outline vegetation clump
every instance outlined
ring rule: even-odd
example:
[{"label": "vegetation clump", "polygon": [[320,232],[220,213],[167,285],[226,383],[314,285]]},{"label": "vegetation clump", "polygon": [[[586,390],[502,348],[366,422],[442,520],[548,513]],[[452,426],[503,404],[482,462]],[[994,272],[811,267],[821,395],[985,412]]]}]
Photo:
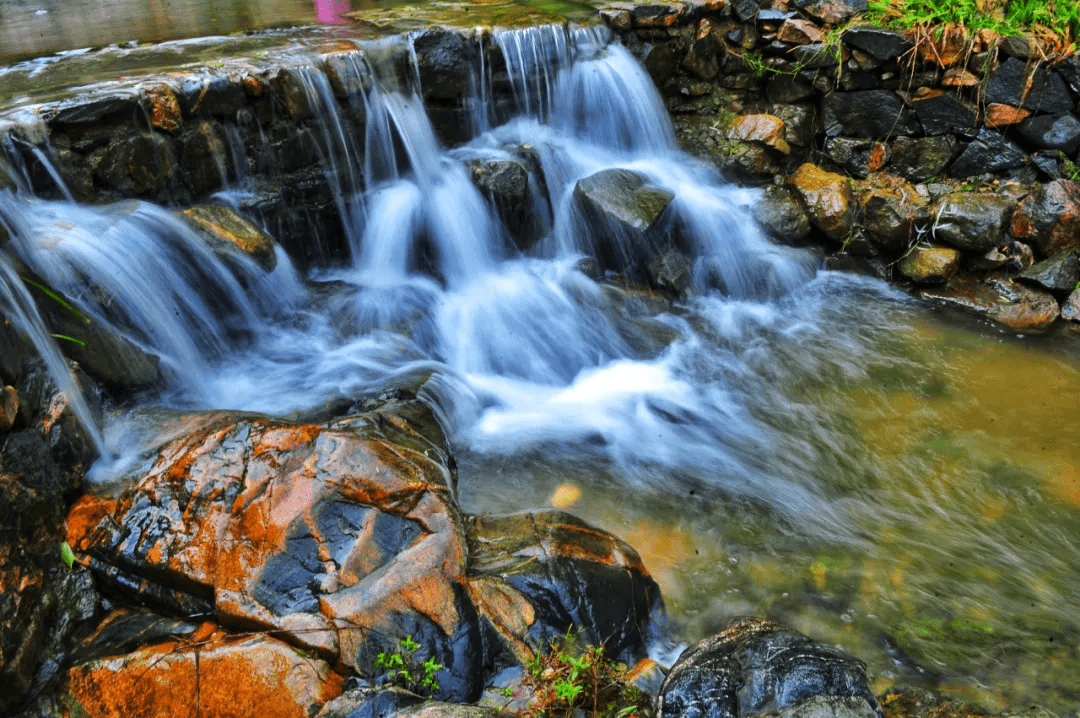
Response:
[{"label": "vegetation clump", "polygon": [[382,651],[376,656],[375,667],[386,671],[387,680],[392,684],[397,685],[419,695],[434,695],[441,689],[435,674],[444,666],[436,662],[433,655],[421,663],[414,655],[421,646],[410,634],[399,642],[402,650],[388,653]]}]

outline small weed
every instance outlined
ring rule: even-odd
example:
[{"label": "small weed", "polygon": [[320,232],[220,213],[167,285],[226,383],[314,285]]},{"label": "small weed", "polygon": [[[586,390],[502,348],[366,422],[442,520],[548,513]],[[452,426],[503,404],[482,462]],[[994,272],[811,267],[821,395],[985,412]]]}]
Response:
[{"label": "small weed", "polygon": [[1080,181],[1080,166],[1070,160],[1064,153],[1059,151],[1059,158],[1061,162],[1061,168],[1062,176],[1066,179],[1074,181]]},{"label": "small weed", "polygon": [[435,674],[444,667],[436,662],[434,656],[418,663],[414,653],[421,647],[410,634],[400,641],[402,652],[380,653],[376,656],[375,667],[386,671],[388,681],[419,694],[435,695],[441,688]]}]

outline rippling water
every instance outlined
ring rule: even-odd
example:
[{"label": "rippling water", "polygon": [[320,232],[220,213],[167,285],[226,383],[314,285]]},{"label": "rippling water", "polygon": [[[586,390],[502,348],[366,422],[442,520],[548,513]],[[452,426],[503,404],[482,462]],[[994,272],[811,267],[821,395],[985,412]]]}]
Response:
[{"label": "rippling water", "polygon": [[[650,81],[622,48],[608,45],[603,31],[545,28],[497,35],[514,79],[517,110],[509,120],[478,104],[475,139],[450,153],[439,145],[413,89],[379,77],[365,100],[370,124],[362,158],[327,103],[322,147],[351,236],[352,262],[300,277],[282,252],[270,276],[242,257],[225,262],[165,210],[136,202],[94,209],[4,192],[0,209],[21,259],[85,309],[162,358],[169,384],[154,403],[177,408],[235,408],[284,415],[353,400],[391,384],[429,375],[424,394],[444,413],[461,463],[461,503],[472,512],[563,505],[630,540],[662,584],[680,641],[715,632],[729,616],[749,613],[774,617],[867,659],[881,689],[892,682],[933,684],[999,708],[1036,701],[1062,709],[1080,701],[1080,521],[1080,364],[1067,345],[1022,340],[944,320],[877,280],[821,270],[816,254],[767,242],[748,218],[755,193],[723,184],[714,173],[674,149],[670,126]],[[571,197],[576,181],[611,167],[634,170],[675,195],[668,222],[694,250],[696,286],[676,304],[640,288],[592,280],[578,269],[602,238],[582,219]],[[509,158],[526,145],[539,164],[551,205],[536,205],[545,234],[529,254],[516,253],[501,222],[467,176],[465,161]],[[99,462],[94,476],[102,481],[139,459],[148,409],[114,415],[103,433],[117,463]],[[313,104],[330,96],[315,67],[303,74]],[[627,257],[647,248],[626,245]]]}]

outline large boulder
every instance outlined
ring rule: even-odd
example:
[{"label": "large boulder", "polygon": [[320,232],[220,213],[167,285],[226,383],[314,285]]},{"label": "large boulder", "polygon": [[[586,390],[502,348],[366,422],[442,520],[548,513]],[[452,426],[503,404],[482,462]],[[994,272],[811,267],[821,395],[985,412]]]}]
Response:
[{"label": "large boulder", "polygon": [[1048,114],[1073,110],[1075,106],[1065,82],[1057,72],[1041,67],[1033,68],[1024,61],[1011,56],[996,69],[987,84],[985,98],[987,102],[1017,106]]},{"label": "large boulder", "polygon": [[823,125],[828,136],[847,136],[882,139],[899,135],[917,134],[918,125],[910,111],[895,92],[888,90],[866,90],[851,92],[835,92],[826,96],[822,103]]},{"label": "large boulder", "polygon": [[844,240],[853,228],[855,203],[851,182],[848,178],[838,174],[829,172],[811,163],[804,163],[788,179],[788,184],[800,198],[812,223],[833,240]]},{"label": "large boulder", "polygon": [[608,169],[578,180],[573,191],[573,199],[584,224],[580,232],[592,243],[585,251],[597,258],[605,269],[622,272],[635,270],[641,257],[661,241],[666,209],[675,196],[670,190],[653,185],[645,174],[625,169]]},{"label": "large boulder", "polygon": [[1025,165],[1027,158],[1022,149],[1014,142],[997,131],[984,126],[980,128],[976,136],[961,153],[949,168],[949,175],[960,178],[1018,168]]},{"label": "large boulder", "polygon": [[865,665],[854,657],[771,622],[755,618],[742,618],[730,621],[722,632],[687,649],[672,667],[662,686],[657,705],[657,718],[743,718],[788,710],[802,703],[819,704],[822,699],[853,699],[843,704],[853,712],[838,715],[884,716],[869,686]]}]

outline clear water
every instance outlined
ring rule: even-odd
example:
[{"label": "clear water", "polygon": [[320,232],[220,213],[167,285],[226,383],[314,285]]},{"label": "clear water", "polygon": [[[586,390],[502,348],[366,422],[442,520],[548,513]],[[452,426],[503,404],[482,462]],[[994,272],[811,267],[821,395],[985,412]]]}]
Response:
[{"label": "clear water", "polygon": [[[283,254],[269,276],[241,258],[221,259],[162,209],[137,202],[97,209],[29,198],[25,192],[0,194],[0,207],[20,258],[100,321],[108,321],[163,358],[168,381],[155,405],[187,409],[232,408],[289,416],[429,375],[425,393],[446,419],[459,457],[461,502],[468,511],[503,511],[552,505],[568,507],[637,546],[664,589],[677,641],[699,639],[739,613],[771,616],[867,659],[880,690],[894,682],[931,684],[998,709],[1036,701],[1060,710],[1080,704],[1080,418],[1080,363],[1068,344],[1034,343],[946,322],[879,281],[822,270],[814,253],[771,244],[748,219],[756,194],[723,184],[710,170],[676,151],[662,105],[646,75],[599,31],[547,28],[506,32],[495,39],[507,56],[518,109],[498,118],[484,102],[474,102],[476,138],[451,152],[440,146],[413,89],[373,74],[365,155],[356,154],[315,65],[304,76],[310,100],[323,116],[322,150],[350,234],[351,262],[299,277]],[[577,268],[599,239],[571,202],[576,181],[608,168],[632,169],[674,194],[669,221],[694,250],[696,286],[688,299],[674,305],[646,291],[593,281]],[[488,201],[468,180],[465,161],[511,157],[525,144],[538,160],[551,204],[536,205],[547,233],[528,254],[518,253]],[[120,460],[95,466],[94,478],[105,483],[138,462],[145,445],[160,441],[153,407],[133,407],[108,422],[103,439]],[[478,67],[476,87],[485,93],[485,68]],[[725,293],[708,288],[718,275]]]}]

